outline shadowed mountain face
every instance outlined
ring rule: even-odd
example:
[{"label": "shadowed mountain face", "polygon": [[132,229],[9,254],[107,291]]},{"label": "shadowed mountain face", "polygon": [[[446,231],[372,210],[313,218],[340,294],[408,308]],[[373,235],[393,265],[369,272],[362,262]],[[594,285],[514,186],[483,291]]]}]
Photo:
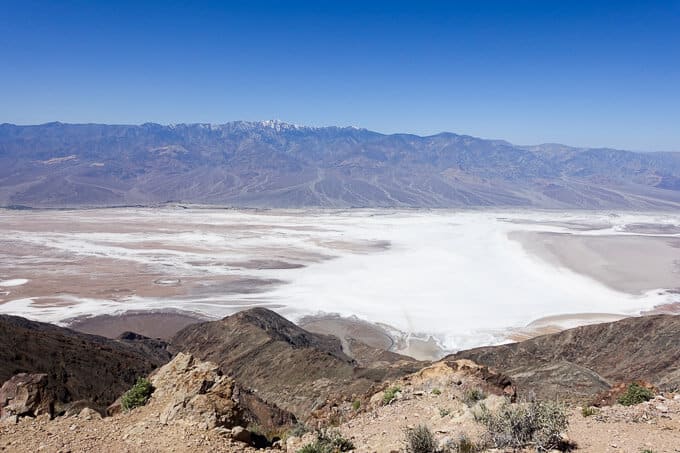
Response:
[{"label": "shadowed mountain face", "polygon": [[137,378],[148,375],[150,371],[171,359],[164,342],[129,333],[116,340],[81,333],[49,324],[31,321],[15,316],[0,315],[0,384],[19,373],[44,373],[48,375],[47,393],[56,403],[58,410],[80,400],[88,400],[90,405],[102,410],[132,386]]},{"label": "shadowed mountain face", "polygon": [[677,344],[680,339],[680,316],[666,315],[657,315],[624,319],[616,322],[584,326],[511,344],[477,348],[457,353],[450,357],[454,359],[469,359],[498,370],[510,376],[520,392],[526,394],[535,393],[538,397],[583,400],[610,388],[612,384],[640,379],[647,381],[663,389],[680,389],[680,349]]},{"label": "shadowed mountain face", "polygon": [[0,125],[0,205],[21,205],[44,207],[149,204],[173,201],[255,207],[422,207],[511,206],[594,208],[680,208],[680,153],[637,153],[607,149],[580,149],[557,145],[522,147],[503,142],[445,133],[427,137],[403,134],[387,135],[356,128],[310,128],[269,121],[259,123],[235,122],[222,125],[184,124],[169,126],[146,124],[139,126],[52,123],[38,126]]}]

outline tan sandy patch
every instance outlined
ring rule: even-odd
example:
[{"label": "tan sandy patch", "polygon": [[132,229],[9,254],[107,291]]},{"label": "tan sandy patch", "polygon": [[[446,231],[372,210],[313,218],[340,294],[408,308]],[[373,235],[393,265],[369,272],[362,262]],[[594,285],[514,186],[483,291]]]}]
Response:
[{"label": "tan sandy patch", "polygon": [[153,338],[169,339],[178,331],[189,325],[204,321],[207,319],[187,314],[146,312],[144,313],[128,313],[120,316],[104,315],[74,320],[68,325],[72,329],[87,333],[113,338],[118,337],[121,333],[129,331]]},{"label": "tan sandy patch", "polygon": [[647,291],[660,288],[680,288],[680,238],[652,236],[596,236],[541,232],[517,231],[509,234],[510,239],[518,241],[526,251],[538,258],[557,266],[564,267],[574,272],[584,275],[602,283],[613,289],[632,294],[641,294]]}]

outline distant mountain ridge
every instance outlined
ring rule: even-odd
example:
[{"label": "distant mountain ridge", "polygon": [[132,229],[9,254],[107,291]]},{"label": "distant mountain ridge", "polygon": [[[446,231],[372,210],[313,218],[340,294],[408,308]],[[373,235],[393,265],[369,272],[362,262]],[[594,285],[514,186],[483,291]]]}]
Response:
[{"label": "distant mountain ridge", "polygon": [[680,207],[680,153],[658,152],[643,153],[608,149],[575,148],[556,144],[517,146],[507,142],[446,133],[423,137],[409,134],[384,134],[353,127],[307,127],[276,121],[251,122],[239,121],[224,124],[118,125],[52,123],[30,126],[0,124],[0,206],[69,207],[155,204],[169,201],[247,207],[334,207],[491,207],[673,209]]}]

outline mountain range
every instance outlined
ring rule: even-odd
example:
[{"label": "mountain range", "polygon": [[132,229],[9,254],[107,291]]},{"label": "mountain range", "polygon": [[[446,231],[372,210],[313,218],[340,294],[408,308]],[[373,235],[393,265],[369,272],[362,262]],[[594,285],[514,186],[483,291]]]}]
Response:
[{"label": "mountain range", "polygon": [[526,146],[450,133],[425,136],[406,134],[389,135],[352,127],[304,127],[276,121],[252,122],[238,121],[224,124],[120,125],[50,123],[36,126],[0,125],[0,206],[57,207],[88,207],[156,204],[170,202],[268,208],[326,207],[331,208],[362,207],[486,207],[670,209],[680,208],[680,152],[635,152],[610,149],[577,148],[554,144]]}]

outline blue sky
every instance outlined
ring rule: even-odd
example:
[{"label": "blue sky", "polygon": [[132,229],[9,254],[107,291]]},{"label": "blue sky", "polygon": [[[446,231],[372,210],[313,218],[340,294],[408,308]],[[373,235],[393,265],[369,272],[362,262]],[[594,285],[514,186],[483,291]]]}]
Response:
[{"label": "blue sky", "polygon": [[408,2],[244,1],[232,2],[58,1],[46,2],[0,0],[0,122],[27,124],[48,122],[163,123],[277,119],[307,125],[354,125],[384,132],[434,133],[448,131],[529,144],[548,142],[642,150],[680,150],[680,1],[492,1]]}]

